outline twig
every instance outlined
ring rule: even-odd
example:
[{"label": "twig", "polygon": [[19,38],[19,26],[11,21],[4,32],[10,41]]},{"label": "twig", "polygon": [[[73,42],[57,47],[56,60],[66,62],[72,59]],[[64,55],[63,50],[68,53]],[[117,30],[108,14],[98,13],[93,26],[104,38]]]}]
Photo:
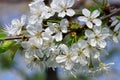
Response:
[{"label": "twig", "polygon": [[6,40],[12,40],[19,39],[23,39],[23,36],[16,36],[14,37],[9,37],[0,39],[1,41]]},{"label": "twig", "polygon": [[103,20],[104,20],[111,17],[119,12],[120,12],[120,8],[117,9],[113,11],[108,15],[105,16],[100,19]]}]

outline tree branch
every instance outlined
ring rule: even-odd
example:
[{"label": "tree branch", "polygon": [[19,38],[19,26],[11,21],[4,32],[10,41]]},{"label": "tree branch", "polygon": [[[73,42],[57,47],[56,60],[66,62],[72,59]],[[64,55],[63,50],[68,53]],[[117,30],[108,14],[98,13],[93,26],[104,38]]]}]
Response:
[{"label": "tree branch", "polygon": [[120,8],[117,9],[113,11],[108,15],[105,16],[100,19],[103,20],[104,20],[111,17],[119,12],[120,12]]},{"label": "tree branch", "polygon": [[16,36],[12,37],[9,37],[0,39],[0,40],[4,41],[2,40],[10,40],[19,39],[23,39],[23,36]]}]

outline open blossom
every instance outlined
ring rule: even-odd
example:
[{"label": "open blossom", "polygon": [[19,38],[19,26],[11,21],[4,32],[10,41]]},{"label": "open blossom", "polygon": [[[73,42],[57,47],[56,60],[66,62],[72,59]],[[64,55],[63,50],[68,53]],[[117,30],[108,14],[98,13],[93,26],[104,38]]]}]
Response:
[{"label": "open blossom", "polygon": [[100,14],[101,13],[97,10],[93,11],[92,13],[87,9],[86,8],[82,10],[82,14],[85,16],[80,16],[79,15],[78,20],[81,21],[85,22],[88,27],[89,28],[93,28],[93,24],[97,25],[95,26],[99,26],[103,23],[102,22],[101,20],[97,18]]},{"label": "open blossom", "polygon": [[59,46],[62,53],[56,57],[56,62],[59,63],[63,63],[64,64],[63,67],[68,70],[71,70],[72,69],[74,65],[74,61],[77,59],[77,55],[72,51],[73,50],[69,48],[64,44],[62,44]]},{"label": "open blossom", "polygon": [[27,67],[31,69],[36,69],[42,71],[44,71],[46,68],[45,62],[41,60],[38,56],[35,55],[30,57],[25,57],[26,62],[28,63]]},{"label": "open blossom", "polygon": [[110,71],[112,65],[113,65],[115,64],[111,62],[111,63],[106,64],[102,62],[100,62],[99,65],[98,69],[94,72],[105,72]]},{"label": "open blossom", "polygon": [[106,43],[105,39],[109,36],[109,30],[107,28],[103,28],[103,30],[101,27],[95,26],[93,30],[94,31],[88,30],[85,31],[85,36],[87,37],[90,44],[90,45],[94,47],[99,46],[101,48],[105,48],[106,47]]},{"label": "open blossom", "polygon": [[9,36],[13,36],[20,35],[23,27],[24,27],[26,20],[26,16],[24,14],[21,18],[21,20],[16,19],[12,20],[11,25],[10,26],[6,26],[4,29],[4,30]]},{"label": "open blossom", "polygon": [[32,14],[29,19],[29,23],[33,24],[37,22],[40,23],[44,20],[42,19],[47,19],[52,16],[53,16],[55,12],[49,7],[45,5],[46,4],[42,1],[44,0],[38,0],[34,2],[33,2],[30,4],[29,5],[31,14]]},{"label": "open blossom", "polygon": [[74,52],[77,53],[78,57],[77,55],[76,63],[79,63],[84,66],[85,65],[89,62],[86,60],[86,57],[90,57],[89,52],[89,50],[87,48],[87,42],[83,40],[79,40],[77,44],[73,44],[72,49],[73,47]]},{"label": "open blossom", "polygon": [[23,41],[21,44],[22,46],[25,50],[25,57],[28,58],[34,56],[38,56],[40,58],[44,57],[43,56],[42,49],[41,51],[42,45],[42,41],[41,41],[37,38],[35,37],[33,37],[28,40],[30,41]]},{"label": "open blossom", "polygon": [[42,41],[43,44],[43,40],[49,40],[51,37],[48,32],[44,32],[44,28],[43,30],[42,25],[38,24],[33,24],[35,25],[31,24],[27,26],[27,31],[31,37],[32,36],[36,37],[41,41]]},{"label": "open blossom", "polygon": [[60,24],[54,23],[48,23],[48,27],[49,26],[47,30],[48,31],[52,34],[55,33],[54,37],[56,41],[60,41],[64,38],[63,37],[62,33],[67,33],[68,20],[66,19],[62,19],[60,22]]},{"label": "open blossom", "polygon": [[58,16],[61,17],[65,17],[65,15],[69,16],[73,16],[75,13],[73,9],[70,9],[70,7],[72,7],[75,1],[76,0],[53,0],[51,4],[51,8],[54,10],[56,11],[54,12],[58,12]]}]

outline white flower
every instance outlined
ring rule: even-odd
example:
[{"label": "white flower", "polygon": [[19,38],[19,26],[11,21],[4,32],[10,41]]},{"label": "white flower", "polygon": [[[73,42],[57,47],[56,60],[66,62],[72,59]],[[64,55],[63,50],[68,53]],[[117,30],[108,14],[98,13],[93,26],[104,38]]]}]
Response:
[{"label": "white flower", "polygon": [[86,57],[90,57],[89,52],[89,50],[87,48],[87,42],[83,40],[79,40],[77,44],[73,44],[72,49],[73,47],[74,52],[77,53],[78,56],[76,60],[76,63],[79,63],[84,66],[89,62],[86,60]]},{"label": "white flower", "polygon": [[53,13],[51,8],[46,6],[44,2],[42,0],[38,0],[34,2],[33,1],[30,5],[29,3],[30,11],[32,14],[29,19],[29,23],[33,24],[37,22],[38,23],[42,23],[43,19],[46,19],[54,15],[54,13]]},{"label": "white flower", "polygon": [[4,30],[9,36],[13,36],[20,35],[22,31],[23,26],[24,27],[26,20],[26,16],[24,14],[21,18],[21,20],[16,19],[12,20],[11,25],[10,26],[6,26],[4,29]]},{"label": "white flower", "polygon": [[97,70],[95,71],[97,72],[101,72],[99,71],[105,72],[106,71],[110,71],[111,66],[115,64],[114,63],[110,63],[106,64],[101,62],[99,62],[99,66]]},{"label": "white flower", "polygon": [[41,34],[44,29],[43,30],[42,25],[36,24],[32,25],[34,24],[29,24],[29,26],[28,24],[26,28],[28,33],[33,36],[40,37],[41,37]]},{"label": "white flower", "polygon": [[75,1],[76,0],[53,0],[51,4],[52,9],[56,11],[54,12],[58,12],[58,16],[60,17],[64,17],[65,15],[72,16],[75,14],[74,10],[69,8],[72,7]]},{"label": "white flower", "polygon": [[115,26],[114,31],[115,32],[120,30],[120,21],[114,16],[115,17],[111,17],[111,19],[113,22],[112,21],[111,26]]},{"label": "white flower", "polygon": [[39,56],[37,57],[41,58],[43,57],[42,49],[41,51],[42,46],[42,42],[43,44],[42,40],[37,39],[39,38],[33,37],[28,40],[30,41],[23,41],[21,44],[22,46],[25,50],[25,57],[27,58],[35,56]]},{"label": "white flower", "polygon": [[30,35],[30,37],[33,36],[37,37],[41,42],[41,39],[43,43],[43,40],[49,40],[51,37],[48,32],[43,32],[44,30],[40,24],[33,24],[35,25],[31,24],[27,26],[27,31]]},{"label": "white flower", "polygon": [[45,14],[44,18],[45,16],[45,19],[47,19],[51,17],[55,14],[55,12],[51,7],[45,6],[45,12],[46,10]]},{"label": "white flower", "polygon": [[62,19],[60,23],[60,25],[56,23],[48,23],[48,27],[49,26],[47,30],[48,31],[52,34],[55,33],[54,37],[56,41],[61,41],[63,37],[62,34],[63,33],[67,33],[67,27],[68,23],[67,19]]},{"label": "white flower", "polygon": [[106,43],[105,39],[109,36],[109,30],[106,28],[101,29],[101,27],[99,27],[95,26],[93,30],[94,31],[88,30],[85,31],[85,35],[88,39],[88,41],[90,44],[90,45],[94,47],[99,46],[101,48],[105,48],[106,47]]},{"label": "white flower", "polygon": [[93,24],[97,25],[95,26],[99,26],[103,23],[102,22],[101,20],[97,18],[100,14],[101,13],[97,10],[93,11],[92,13],[87,9],[86,8],[82,10],[82,14],[85,16],[80,16],[79,15],[78,20],[81,21],[85,22],[88,27],[89,28],[93,28]]},{"label": "white flower", "polygon": [[55,43],[53,42],[53,38],[52,37],[48,40],[44,40],[42,47],[43,53],[47,56],[45,57],[50,57],[51,55],[51,53],[52,55],[55,48]]},{"label": "white flower", "polygon": [[34,55],[34,56],[29,57],[25,57],[26,62],[28,63],[27,67],[31,69],[36,69],[44,72],[44,71],[46,68],[45,61],[41,60],[39,57]]},{"label": "white flower", "polygon": [[71,70],[72,69],[74,65],[74,61],[76,60],[77,56],[72,50],[65,45],[63,44],[62,44],[58,47],[60,47],[61,53],[61,54],[56,57],[56,62],[59,63],[63,63],[64,64],[63,67],[68,70]]},{"label": "white flower", "polygon": [[111,24],[112,28],[114,25],[114,29],[113,32],[114,32],[112,37],[114,42],[118,43],[119,42],[119,38],[118,37],[120,33],[120,21],[114,16],[115,17],[111,17],[111,19],[113,22]]}]

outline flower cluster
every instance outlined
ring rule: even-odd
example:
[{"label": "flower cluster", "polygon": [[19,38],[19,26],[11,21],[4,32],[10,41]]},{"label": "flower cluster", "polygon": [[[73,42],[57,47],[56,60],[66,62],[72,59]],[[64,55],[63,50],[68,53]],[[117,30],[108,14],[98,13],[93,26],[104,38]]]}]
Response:
[{"label": "flower cluster", "polygon": [[[54,67],[52,68],[60,67],[66,70],[71,71],[76,70],[76,71],[82,68],[84,68],[85,72],[96,71],[101,70],[103,69],[108,70],[107,68],[109,68],[107,64],[103,63],[100,59],[102,54],[106,53],[105,46],[106,48],[107,44],[106,40],[111,37],[110,28],[109,28],[104,25],[102,25],[102,21],[100,18],[100,11],[98,10],[91,11],[85,8],[82,11],[83,16],[78,16],[77,18],[78,22],[74,20],[75,11],[71,8],[74,4],[75,0],[52,0],[52,1],[49,5],[49,6],[44,3],[44,0],[35,0],[35,1],[29,4],[30,10],[30,16],[27,16],[27,18],[24,14],[21,18],[21,20],[15,19],[12,21],[11,25],[7,25],[4,30],[8,35],[9,36],[22,36],[22,39],[16,42],[20,43],[25,53],[25,57],[28,61],[31,68],[35,68],[36,67],[41,69],[42,70],[46,67]],[[114,32],[118,31],[119,33],[118,29],[120,28],[119,23],[118,23],[116,27],[115,26]],[[79,22],[83,22],[85,24],[83,25],[79,24]],[[114,21],[112,26],[114,26],[113,24],[117,24]],[[83,71],[82,69],[81,72]],[[102,64],[102,68],[101,67]]]}]

